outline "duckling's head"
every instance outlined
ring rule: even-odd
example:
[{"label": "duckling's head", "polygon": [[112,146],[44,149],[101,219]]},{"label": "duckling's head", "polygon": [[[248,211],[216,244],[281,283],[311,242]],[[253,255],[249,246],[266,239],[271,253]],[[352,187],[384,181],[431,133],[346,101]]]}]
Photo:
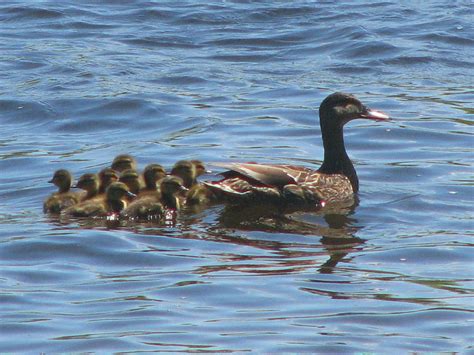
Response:
[{"label": "duckling's head", "polygon": [[48,181],[48,183],[52,183],[60,189],[60,191],[67,191],[71,187],[73,178],[71,173],[68,170],[64,169],[60,169],[56,171],[55,172],[52,179]]},{"label": "duckling's head", "polygon": [[109,186],[106,191],[106,196],[108,201],[115,201],[113,202],[121,201],[126,197],[135,197],[136,195],[130,192],[129,188],[128,187],[125,183],[119,182],[114,182],[109,185]]},{"label": "duckling's head", "polygon": [[98,174],[100,182],[100,191],[101,193],[105,192],[106,188],[113,182],[117,182],[119,178],[119,174],[113,169],[108,167],[103,169]]},{"label": "duckling's head", "polygon": [[163,196],[173,196],[180,192],[184,191],[188,191],[188,189],[184,186],[183,181],[182,179],[176,176],[168,176],[161,180],[160,188]]},{"label": "duckling's head", "polygon": [[79,179],[77,183],[74,187],[82,189],[88,192],[89,193],[95,193],[98,191],[99,187],[99,178],[97,174],[87,173],[82,175]]},{"label": "duckling's head", "polygon": [[128,169],[135,169],[137,168],[137,164],[135,159],[130,155],[126,154],[122,154],[117,156],[116,156],[113,161],[111,167],[112,169],[117,171],[118,172],[122,172]]},{"label": "duckling's head", "polygon": [[196,177],[198,177],[204,174],[209,173],[211,172],[207,170],[204,164],[201,160],[191,160],[191,163],[194,165],[196,173]]},{"label": "duckling's head", "polygon": [[172,175],[182,178],[184,186],[188,188],[192,186],[196,181],[196,169],[194,164],[190,161],[185,160],[181,160],[176,163],[173,167],[171,172],[171,176]]},{"label": "duckling's head", "polygon": [[146,166],[143,172],[143,175],[147,188],[151,188],[155,190],[157,181],[165,177],[166,176],[166,172],[164,168],[160,165],[158,164],[148,164],[150,165]]},{"label": "duckling's head", "polygon": [[119,182],[122,182],[126,184],[131,192],[136,193],[140,190],[140,183],[139,179],[140,177],[137,171],[133,169],[127,169],[120,174]]}]

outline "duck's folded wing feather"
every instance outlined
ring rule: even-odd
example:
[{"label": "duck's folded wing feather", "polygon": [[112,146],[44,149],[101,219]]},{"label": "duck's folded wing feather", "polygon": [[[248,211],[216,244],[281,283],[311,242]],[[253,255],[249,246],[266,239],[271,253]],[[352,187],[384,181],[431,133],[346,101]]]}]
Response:
[{"label": "duck's folded wing feather", "polygon": [[[268,186],[273,186],[281,188],[286,185],[291,184],[297,184],[296,179],[286,172],[284,167],[260,164],[252,163],[215,163],[211,165],[228,169],[231,171],[242,175],[246,177],[257,181]],[[221,174],[224,175],[229,175],[227,171]]]}]

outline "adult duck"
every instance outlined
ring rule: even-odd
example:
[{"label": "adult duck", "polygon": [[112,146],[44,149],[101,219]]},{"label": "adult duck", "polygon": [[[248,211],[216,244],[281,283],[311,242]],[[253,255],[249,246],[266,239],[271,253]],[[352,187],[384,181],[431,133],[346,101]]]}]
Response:
[{"label": "adult duck", "polygon": [[43,209],[45,213],[58,213],[62,210],[75,204],[79,202],[81,198],[81,194],[76,192],[70,191],[72,184],[73,177],[71,173],[67,170],[63,169],[58,169],[54,174],[52,179],[48,181],[58,187],[58,191],[53,193],[45,200],[43,205]]},{"label": "adult duck", "polygon": [[236,202],[248,200],[265,202],[269,201],[323,205],[328,202],[342,201],[352,197],[359,189],[359,183],[356,171],[345,149],[343,133],[343,126],[351,120],[359,118],[380,121],[390,120],[388,116],[384,113],[370,109],[352,95],[344,93],[336,92],[325,98],[319,108],[320,123],[324,149],[324,159],[320,169],[314,170],[306,167],[289,165],[271,165],[252,163],[230,163],[214,164],[229,170],[222,173],[223,179],[219,181],[204,182],[206,186],[213,192],[218,199],[230,200]]}]

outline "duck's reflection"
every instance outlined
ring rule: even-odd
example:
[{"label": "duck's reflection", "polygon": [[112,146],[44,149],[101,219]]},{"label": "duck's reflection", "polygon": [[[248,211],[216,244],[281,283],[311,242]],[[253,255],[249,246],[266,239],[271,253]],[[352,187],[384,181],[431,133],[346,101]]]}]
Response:
[{"label": "duck's reflection", "polygon": [[[272,250],[282,256],[278,270],[270,271],[264,268],[255,268],[251,272],[259,273],[278,272],[276,273],[293,272],[316,266],[321,273],[331,273],[340,261],[351,252],[360,248],[364,241],[355,235],[362,227],[356,226],[357,221],[353,216],[359,200],[352,199],[336,204],[327,205],[323,208],[302,210],[272,205],[226,205],[218,212],[215,223],[210,225],[207,229],[207,237],[213,240],[251,246],[259,249]],[[315,236],[317,243],[302,243],[294,242],[292,235],[310,237]],[[233,265],[231,269],[249,272],[249,265]],[[200,223],[199,218],[189,217],[185,224],[191,226]],[[219,264],[200,271],[204,273],[219,271]],[[259,237],[260,232],[270,233],[275,237],[265,238]],[[327,260],[321,264],[320,260],[322,254],[330,256]],[[325,251],[321,253],[321,243]],[[287,268],[282,268],[282,264],[286,264]],[[229,270],[229,264],[224,267]],[[239,258],[235,254],[233,258]]]},{"label": "duck's reflection", "polygon": [[[217,205],[201,210],[185,210],[169,224],[159,220],[142,222],[125,220],[79,219],[58,219],[49,221],[63,228],[66,223],[73,228],[115,230],[113,229],[127,230],[140,235],[152,235],[186,239],[203,240],[251,247],[262,250],[270,251],[272,263],[261,261],[270,257],[261,253],[249,255],[241,253],[223,253],[219,258],[226,262],[201,267],[195,272],[205,274],[227,270],[264,274],[273,273],[277,274],[297,272],[310,268],[317,268],[320,273],[332,273],[339,262],[352,252],[360,249],[364,241],[355,235],[361,228],[353,216],[359,200],[352,200],[341,203],[328,205],[322,208],[304,210],[272,205]],[[327,258],[322,263],[321,258]]]}]

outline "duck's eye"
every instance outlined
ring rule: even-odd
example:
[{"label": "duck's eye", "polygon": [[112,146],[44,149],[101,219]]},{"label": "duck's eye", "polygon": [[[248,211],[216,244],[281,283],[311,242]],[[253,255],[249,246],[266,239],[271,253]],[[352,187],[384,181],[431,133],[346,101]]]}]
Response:
[{"label": "duck's eye", "polygon": [[360,111],[359,107],[353,104],[349,104],[345,106],[345,111],[349,113],[355,113]]}]

